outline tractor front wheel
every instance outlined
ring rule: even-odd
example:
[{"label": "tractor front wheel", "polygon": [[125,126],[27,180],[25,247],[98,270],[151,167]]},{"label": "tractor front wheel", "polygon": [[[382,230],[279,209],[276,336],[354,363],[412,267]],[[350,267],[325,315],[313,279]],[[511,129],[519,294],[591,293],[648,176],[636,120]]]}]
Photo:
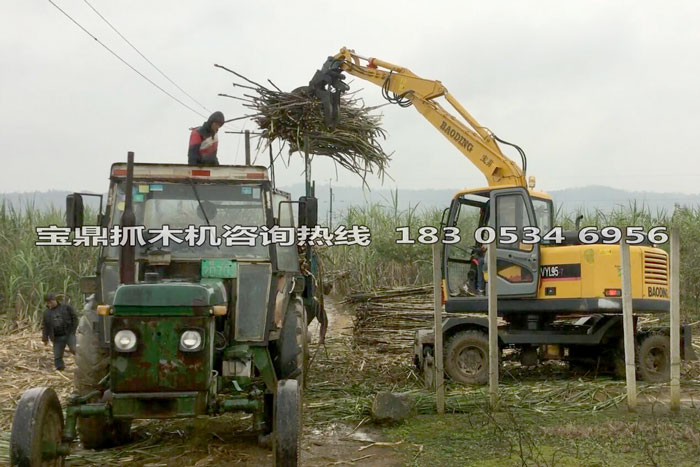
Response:
[{"label": "tractor front wheel", "polygon": [[37,387],[24,392],[16,409],[13,420],[10,442],[10,457],[11,465],[23,467],[33,467],[64,466],[64,455],[61,450],[63,427],[63,415],[57,395],[53,389],[44,387]]},{"label": "tractor front wheel", "polygon": [[274,418],[273,449],[276,467],[296,467],[300,465],[302,412],[301,393],[297,380],[293,379],[279,380],[275,399]]}]

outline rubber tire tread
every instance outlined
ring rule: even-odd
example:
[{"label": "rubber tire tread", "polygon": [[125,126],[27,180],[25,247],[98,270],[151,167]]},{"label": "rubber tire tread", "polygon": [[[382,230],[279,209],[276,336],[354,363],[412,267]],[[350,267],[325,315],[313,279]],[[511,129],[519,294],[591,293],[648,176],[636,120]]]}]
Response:
[{"label": "rubber tire tread", "polygon": [[[449,338],[445,346],[444,357],[444,366],[445,370],[452,380],[464,384],[487,384],[489,375],[488,368],[488,335],[481,331],[475,330],[465,330],[457,333]],[[464,376],[457,367],[456,363],[450,356],[455,352],[457,347],[464,343],[471,343],[482,347],[486,354],[487,366],[477,376],[470,378]]]},{"label": "rubber tire tread", "polygon": [[301,464],[300,460],[301,450],[301,392],[296,379],[279,380],[275,400],[274,419],[275,427],[273,435],[273,443],[274,463],[275,467],[296,467]]},{"label": "rubber tire tread", "polygon": [[11,430],[10,445],[10,465],[24,467],[57,466],[64,466],[64,456],[56,458],[51,462],[42,460],[41,436],[45,414],[51,410],[56,411],[60,419],[62,433],[64,421],[61,407],[58,397],[53,389],[46,387],[35,387],[24,392],[15,411]]},{"label": "rubber tire tread", "polygon": [[[643,339],[637,349],[637,371],[640,379],[644,381],[658,383],[666,383],[670,381],[670,337],[662,334],[654,334]],[[664,371],[660,373],[650,373],[643,364],[643,356],[653,349],[658,347],[663,348],[667,357]]]},{"label": "rubber tire tread", "polygon": [[[280,370],[280,379],[287,379],[292,377],[298,381],[303,390],[304,376],[308,352],[306,317],[305,310],[301,297],[297,295],[291,295],[285,315],[285,321],[283,325],[282,335],[279,342],[280,360],[279,366]],[[290,344],[292,338],[294,339],[293,349],[287,345],[288,340]],[[290,324],[290,319],[294,322]]]}]

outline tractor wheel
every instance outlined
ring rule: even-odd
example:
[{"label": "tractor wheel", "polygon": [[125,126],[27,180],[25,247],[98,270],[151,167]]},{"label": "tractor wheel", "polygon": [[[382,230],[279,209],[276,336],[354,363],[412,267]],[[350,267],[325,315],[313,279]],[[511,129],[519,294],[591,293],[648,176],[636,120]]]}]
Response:
[{"label": "tractor wheel", "polygon": [[455,381],[465,384],[485,384],[488,380],[489,362],[488,337],[484,332],[473,330],[470,330],[457,333],[448,340],[445,348],[444,363],[445,369],[449,376]]},{"label": "tractor wheel", "polygon": [[301,391],[296,380],[279,380],[275,401],[274,417],[273,450],[276,467],[295,467],[300,465],[302,409],[301,398]]},{"label": "tractor wheel", "polygon": [[306,314],[302,299],[297,295],[293,295],[290,299],[287,309],[282,331],[279,342],[280,356],[279,361],[280,379],[286,379],[293,378],[297,380],[299,384],[299,388],[303,390],[306,365],[307,365],[308,348],[306,318]]},{"label": "tractor wheel", "polygon": [[57,395],[53,389],[44,387],[37,387],[24,392],[19,402],[14,415],[10,441],[10,461],[12,466],[29,467],[64,466],[64,457],[59,454],[59,447],[62,441],[63,423],[64,423],[62,410]]},{"label": "tractor wheel", "polygon": [[[107,350],[99,346],[98,334],[95,328],[97,324],[97,315],[91,310],[86,310],[84,315],[80,320],[76,335],[76,357],[75,386],[79,395],[84,395],[99,388],[99,383],[107,374],[109,370],[109,354]],[[79,417],[77,421],[77,429],[81,442],[86,449],[101,449],[116,446],[127,443],[130,437],[131,420],[110,420],[104,416],[91,416],[89,417]]]},{"label": "tractor wheel", "polygon": [[668,336],[658,334],[654,334],[644,338],[638,348],[637,359],[638,374],[642,380],[650,382],[668,382],[670,379],[670,340]]}]

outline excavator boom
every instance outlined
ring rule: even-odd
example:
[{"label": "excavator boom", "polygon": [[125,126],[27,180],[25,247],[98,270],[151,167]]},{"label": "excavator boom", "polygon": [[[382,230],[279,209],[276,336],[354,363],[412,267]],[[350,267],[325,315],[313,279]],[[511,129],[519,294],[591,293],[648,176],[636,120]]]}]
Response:
[{"label": "excavator boom", "polygon": [[[332,106],[339,104],[339,93],[343,89],[347,90],[347,85],[338,78],[338,69],[349,74],[381,86],[384,97],[390,101],[404,107],[413,106],[465,156],[484,174],[490,187],[507,186],[516,186],[527,187],[525,173],[519,166],[501,152],[495,137],[489,130],[482,126],[467,111],[447,90],[440,81],[421,78],[406,68],[375,58],[366,58],[356,54],[350,49],[344,48],[336,55],[329,58],[323,68],[316,73],[309,86],[314,94],[323,100],[327,123],[337,118],[338,110]],[[466,123],[448,111],[436,100],[442,96]],[[330,94],[333,98],[331,104],[327,104]],[[339,87],[335,87],[334,83],[339,83]],[[330,73],[323,72],[330,69]]]}]

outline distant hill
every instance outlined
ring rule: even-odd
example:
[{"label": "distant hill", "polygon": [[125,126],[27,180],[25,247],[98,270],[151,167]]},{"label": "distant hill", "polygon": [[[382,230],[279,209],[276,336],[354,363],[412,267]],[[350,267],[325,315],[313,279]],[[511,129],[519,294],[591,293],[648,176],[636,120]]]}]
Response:
[{"label": "distant hill", "polygon": [[[550,192],[556,204],[565,212],[573,212],[584,209],[591,210],[599,209],[605,211],[621,206],[626,207],[636,202],[638,207],[644,207],[655,213],[661,209],[671,213],[676,204],[688,206],[700,206],[700,194],[662,193],[643,191],[632,192],[604,186],[587,186],[587,187],[563,189]],[[457,189],[398,189],[400,190],[382,189],[369,191],[356,187],[333,186],[334,195],[333,208],[335,218],[350,206],[368,203],[378,203],[392,208],[396,199],[398,209],[402,210],[416,206],[420,209],[446,208]],[[53,190],[44,192],[9,193],[0,194],[0,203],[6,203],[17,209],[23,209],[29,206],[43,210],[52,208],[64,209],[67,191]],[[329,185],[317,185],[316,194],[319,199],[319,219],[326,219],[329,206]],[[291,193],[293,198],[297,199],[304,194],[304,186],[302,183],[279,188]],[[98,207],[98,199],[91,197],[85,197],[86,203],[94,208]]]},{"label": "distant hill", "polygon": [[[632,192],[603,186],[590,186],[578,188],[569,188],[550,192],[556,206],[561,208],[563,212],[574,212],[582,210],[596,210],[609,211],[618,207],[626,207],[634,203],[655,213],[662,210],[672,212],[676,204],[688,206],[700,206],[700,194],[664,193],[641,191]],[[339,212],[351,205],[360,205],[373,201],[393,208],[394,198],[397,194],[399,210],[415,206],[428,209],[437,208],[445,208],[458,189],[415,190],[411,189],[401,189],[397,191],[386,189],[367,191],[354,187],[333,187],[334,211]],[[329,185],[315,188],[322,214],[328,209]],[[280,188],[291,192],[295,199],[304,194],[303,183]]]},{"label": "distant hill", "polygon": [[568,212],[585,209],[599,209],[605,211],[621,206],[626,207],[636,202],[638,207],[644,207],[655,213],[662,210],[672,212],[676,204],[683,206],[700,206],[700,194],[662,193],[643,191],[626,191],[604,186],[588,186],[580,188],[574,188],[552,191],[551,195],[557,204],[562,206],[563,210]]}]

